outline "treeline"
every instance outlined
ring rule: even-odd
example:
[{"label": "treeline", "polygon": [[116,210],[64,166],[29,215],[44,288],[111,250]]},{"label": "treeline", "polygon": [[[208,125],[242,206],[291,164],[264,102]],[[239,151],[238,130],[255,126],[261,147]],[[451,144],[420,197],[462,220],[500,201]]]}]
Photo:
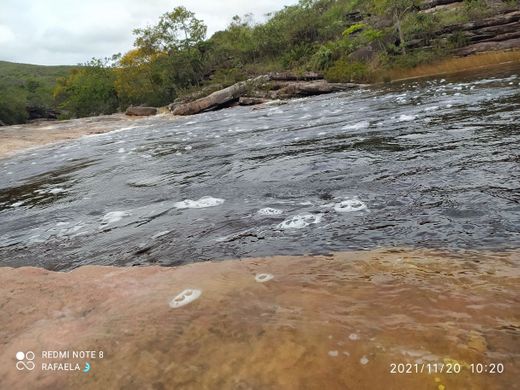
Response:
[{"label": "treeline", "polygon": [[56,84],[56,78],[66,76],[73,67],[65,66],[44,66],[10,63],[11,62],[0,61],[0,122],[6,125],[23,123],[32,117],[40,115],[44,117],[55,104],[53,97],[53,90]]},{"label": "treeline", "polygon": [[[184,7],[178,7],[162,16],[156,25],[134,30],[135,39],[134,48],[127,53],[102,60],[95,59],[58,80],[54,93],[55,104],[63,111],[62,116],[76,117],[112,113],[132,105],[164,106],[179,98],[201,90],[212,90],[262,73],[290,70],[294,72],[315,71],[323,73],[329,81],[352,81],[367,82],[382,78],[383,70],[398,67],[411,67],[446,55],[455,48],[468,44],[465,38],[454,33],[448,39],[434,40],[436,32],[446,26],[462,23],[491,15],[501,7],[511,6],[515,1],[476,0],[452,1],[459,6],[443,8],[435,12],[424,12],[424,1],[416,0],[300,0],[297,5],[287,7],[270,15],[265,23],[255,23],[252,15],[235,16],[226,30],[218,32],[206,40],[207,28],[201,20]],[[417,39],[422,41],[423,48],[407,49]]]}]

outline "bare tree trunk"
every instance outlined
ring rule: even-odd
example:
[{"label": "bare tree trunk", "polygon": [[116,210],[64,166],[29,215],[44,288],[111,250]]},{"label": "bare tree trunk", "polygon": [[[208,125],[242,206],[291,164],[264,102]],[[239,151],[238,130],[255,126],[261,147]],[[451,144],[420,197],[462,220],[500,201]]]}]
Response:
[{"label": "bare tree trunk", "polygon": [[406,47],[404,35],[401,27],[401,23],[399,15],[396,13],[395,12],[394,16],[397,29],[398,29],[400,44],[402,52],[402,54],[406,54]]}]

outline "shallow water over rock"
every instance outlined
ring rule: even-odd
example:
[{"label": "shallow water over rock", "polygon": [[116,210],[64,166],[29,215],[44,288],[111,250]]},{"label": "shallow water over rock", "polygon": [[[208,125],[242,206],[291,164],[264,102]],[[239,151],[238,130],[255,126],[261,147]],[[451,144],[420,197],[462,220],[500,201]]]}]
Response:
[{"label": "shallow water over rock", "polygon": [[[177,267],[82,267],[70,272],[53,272],[32,268],[0,268],[0,295],[3,299],[0,321],[0,382],[5,389],[110,388],[195,389],[468,389],[519,389],[520,362],[519,335],[520,256],[518,252],[449,252],[395,249],[344,253],[314,257],[284,257],[200,263]],[[104,351],[103,359],[43,358],[42,351],[79,351]],[[16,354],[21,351],[34,353],[36,368],[31,372],[15,370]],[[80,371],[62,372],[42,370],[42,364],[77,363]],[[88,373],[82,372],[87,362],[92,367]],[[495,367],[504,372],[489,373],[490,367]],[[488,372],[476,373],[485,364]]]},{"label": "shallow water over rock", "polygon": [[286,254],[320,253],[385,246],[410,246],[467,249],[495,249],[518,248],[520,243],[520,168],[519,161],[520,71],[510,70],[507,74],[452,80],[425,80],[300,100],[253,108],[235,108],[174,120],[164,116],[121,124],[121,131],[87,137],[0,161],[0,257],[2,265],[37,265],[58,271],[88,264],[111,265],[161,264],[174,265],[203,260]]}]

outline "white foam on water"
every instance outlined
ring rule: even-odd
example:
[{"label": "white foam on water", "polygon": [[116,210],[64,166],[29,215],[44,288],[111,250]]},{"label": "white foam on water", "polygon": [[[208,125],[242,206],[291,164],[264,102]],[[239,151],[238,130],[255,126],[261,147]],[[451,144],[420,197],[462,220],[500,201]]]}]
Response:
[{"label": "white foam on water", "polygon": [[359,335],[355,333],[353,333],[349,335],[349,339],[355,341],[360,339]]},{"label": "white foam on water", "polygon": [[334,351],[328,351],[328,355],[332,357],[337,357],[339,354],[340,353],[336,350],[332,350]]},{"label": "white foam on water", "polygon": [[115,211],[107,213],[103,216],[102,223],[105,224],[109,224],[114,223],[119,221],[125,217],[130,215],[131,214],[126,211]]},{"label": "white foam on water", "polygon": [[365,203],[359,200],[355,199],[348,199],[343,201],[342,201],[334,205],[334,210],[341,213],[359,211],[368,209]]},{"label": "white foam on water", "polygon": [[11,207],[15,208],[18,207],[22,206],[25,203],[22,201],[18,201],[20,202],[16,202],[11,205]]},{"label": "white foam on water", "polygon": [[423,110],[427,112],[430,111],[438,110],[440,108],[437,106],[430,106],[432,107],[427,107]]},{"label": "white foam on water", "polygon": [[416,117],[417,116],[411,115],[402,114],[401,116],[400,114],[399,120],[400,122],[411,121],[416,119]]},{"label": "white foam on water", "polygon": [[48,193],[55,195],[57,194],[66,192],[66,190],[62,188],[54,188],[50,190],[49,189]]},{"label": "white foam on water", "polygon": [[297,215],[287,219],[276,226],[281,229],[299,229],[304,228],[312,224],[317,224],[321,222],[322,216],[321,214],[304,214],[300,215]]},{"label": "white foam on water", "polygon": [[370,122],[366,121],[362,121],[355,124],[343,126],[342,129],[345,130],[355,130],[368,128],[370,126]]},{"label": "white foam on water", "polygon": [[153,240],[154,240],[168,234],[169,233],[171,232],[168,230],[165,231],[162,231],[155,234],[150,238]]},{"label": "white foam on water", "polygon": [[264,273],[260,274],[257,274],[255,277],[255,281],[260,283],[264,283],[273,279],[274,277],[272,274]]},{"label": "white foam on water", "polygon": [[360,363],[363,365],[366,365],[369,361],[369,359],[365,356],[364,356],[360,359]]},{"label": "white foam on water", "polygon": [[184,148],[186,151],[192,150],[192,146],[189,145]]},{"label": "white foam on water", "polygon": [[186,305],[194,301],[200,297],[202,293],[202,291],[197,289],[187,289],[183,291],[170,301],[169,306],[172,308],[178,308]]},{"label": "white foam on water", "polygon": [[125,153],[125,148],[119,148],[118,151],[118,153]]},{"label": "white foam on water", "polygon": [[282,210],[276,209],[267,207],[269,208],[264,208],[260,209],[257,213],[260,215],[269,216],[280,215],[284,212]]},{"label": "white foam on water", "polygon": [[174,205],[175,208],[180,209],[187,209],[194,208],[192,209],[202,208],[213,207],[221,205],[226,201],[224,199],[209,197],[211,196],[206,196],[197,200],[193,200],[187,199],[180,202],[176,202]]}]

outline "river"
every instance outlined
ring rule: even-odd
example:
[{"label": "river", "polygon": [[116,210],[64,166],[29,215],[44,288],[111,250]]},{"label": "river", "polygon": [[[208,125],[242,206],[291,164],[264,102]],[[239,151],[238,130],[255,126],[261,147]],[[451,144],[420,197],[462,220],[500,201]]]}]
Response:
[{"label": "river", "polygon": [[[281,102],[252,108],[238,107],[181,119],[165,115],[133,121],[100,120],[95,126],[109,126],[114,131],[28,151],[0,161],[0,330],[0,386],[11,389],[98,388],[267,389],[519,389],[520,269],[520,68],[497,72],[428,79],[368,87],[345,93]],[[49,359],[44,351],[102,351],[103,359]],[[17,371],[20,355],[34,357],[38,369],[28,372]],[[77,372],[47,371],[63,362],[78,368]],[[92,118],[67,124],[92,126]]]},{"label": "river", "polygon": [[163,116],[139,121],[110,132],[27,152],[0,162],[0,257],[3,266],[37,265],[52,270],[69,270],[82,265],[177,265],[206,260],[277,255],[316,254],[383,247],[403,246],[463,250],[506,250],[520,247],[520,130],[520,70],[509,69],[503,74],[425,80],[406,82],[252,108],[233,108],[179,119]]}]

